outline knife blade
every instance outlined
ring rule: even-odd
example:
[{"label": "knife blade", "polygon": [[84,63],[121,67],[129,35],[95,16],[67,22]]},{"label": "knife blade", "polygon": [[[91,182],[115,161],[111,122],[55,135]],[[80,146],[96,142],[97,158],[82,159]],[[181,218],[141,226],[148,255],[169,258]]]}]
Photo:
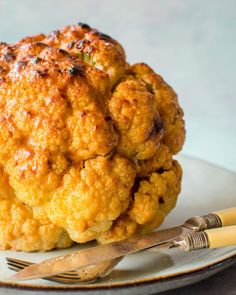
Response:
[{"label": "knife blade", "polygon": [[53,258],[32,265],[20,271],[9,278],[11,280],[29,280],[48,277],[61,273],[69,271],[76,270],[89,266],[95,265],[103,261],[117,258],[126,255],[132,254],[149,248],[161,246],[166,243],[170,242],[186,232],[191,232],[194,230],[183,225],[175,227],[166,229],[140,236],[136,236],[129,239],[98,246],[74,252],[66,255]]},{"label": "knife blade", "polygon": [[[162,247],[167,248],[179,246],[184,250],[205,248],[213,245],[208,245],[209,238],[205,237],[204,239],[198,237],[198,235],[207,235],[207,233],[196,233],[199,231],[203,231],[209,229],[220,228],[223,226],[229,226],[236,223],[236,207],[234,207],[211,213],[207,215],[190,217],[185,223],[179,226],[159,231],[125,240],[91,248],[75,252],[62,256],[46,260],[40,263],[32,265],[22,270],[8,279],[13,280],[26,280],[49,277],[61,273],[69,271],[82,269],[88,266],[93,266],[103,261],[115,259],[120,257],[149,249],[154,249],[158,250]],[[230,235],[234,237],[236,228],[235,227]],[[202,243],[203,239],[207,244]],[[183,239],[183,233],[186,237]]]}]

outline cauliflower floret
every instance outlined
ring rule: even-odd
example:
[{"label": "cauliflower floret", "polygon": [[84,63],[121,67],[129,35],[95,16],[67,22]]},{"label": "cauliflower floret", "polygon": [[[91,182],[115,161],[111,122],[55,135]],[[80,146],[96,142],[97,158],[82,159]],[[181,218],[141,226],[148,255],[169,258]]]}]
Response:
[{"label": "cauliflower floret", "polygon": [[172,165],[172,156],[173,156],[169,149],[165,144],[161,143],[152,157],[142,161],[138,161],[137,164],[137,169],[139,177],[144,177],[151,174],[152,172],[156,172],[161,173],[164,171],[167,171],[171,169]]},{"label": "cauliflower floret", "polygon": [[101,157],[85,161],[84,168],[72,167],[70,171],[65,175],[63,183],[61,187],[54,195],[51,201],[48,213],[50,220],[56,224],[67,229],[72,239],[81,243],[97,238],[102,233],[110,229],[113,221],[117,218],[128,208],[131,198],[131,191],[136,173],[134,167],[133,163],[128,160],[117,155],[113,156]]},{"label": "cauliflower floret", "polygon": [[24,39],[12,46],[0,42],[0,248],[30,251],[51,249],[55,247],[68,247],[74,242],[82,243],[95,239],[102,243],[124,239],[138,233],[148,232],[159,226],[170,210],[174,207],[180,190],[182,172],[180,166],[172,157],[182,148],[185,136],[183,112],[178,103],[176,93],[150,67],[144,64],[127,65],[123,48],[118,42],[84,24],[68,26],[47,36],[42,34]]},{"label": "cauliflower floret", "polygon": [[181,149],[183,145],[185,138],[185,132],[183,116],[183,111],[180,107],[178,103],[177,96],[173,89],[157,74],[147,65],[143,63],[135,64],[129,68],[129,72],[133,75],[138,79],[140,79],[146,83],[150,89],[154,93],[157,103],[157,110],[164,124],[164,127],[166,131],[164,139],[164,143],[168,146],[173,154],[177,154]]},{"label": "cauliflower floret", "polygon": [[125,239],[131,237],[138,232],[138,227],[139,229],[138,223],[134,220],[131,219],[129,215],[125,214],[123,214],[118,218],[114,221],[112,227],[107,231],[101,234],[97,239],[100,244],[104,244],[113,242]]},{"label": "cauliflower floret", "polygon": [[54,248],[63,248],[71,246],[72,242],[66,231],[50,222],[41,222],[34,218],[31,208],[24,204],[15,197],[14,192],[10,186],[9,186],[7,177],[2,168],[0,168],[0,238],[0,249],[10,249],[26,251],[35,251],[40,250],[44,251],[53,249]]},{"label": "cauliflower floret", "polygon": [[109,75],[111,86],[112,86],[123,76],[126,67],[125,54],[124,50],[120,44],[109,36],[89,27],[88,25],[80,23],[77,25],[67,26],[60,30],[56,30],[47,36],[41,34],[36,36],[24,38],[18,44],[30,43],[35,41],[42,42],[51,46],[64,49],[94,67],[103,71]]},{"label": "cauliflower floret", "polygon": [[167,214],[174,208],[179,194],[181,189],[182,171],[180,166],[177,161],[173,161],[172,166],[170,170],[159,173],[154,172],[146,179],[140,181],[138,190],[134,195],[134,201],[128,212],[129,216],[139,224],[142,232],[145,232],[158,226],[161,224]]},{"label": "cauliflower floret", "polygon": [[147,90],[145,85],[142,81],[130,80],[122,82],[116,87],[109,104],[110,110],[114,124],[120,135],[117,148],[119,153],[129,157],[135,156],[138,159],[146,159],[152,157],[156,150],[164,134],[163,124],[156,109],[156,103],[155,96]]},{"label": "cauliflower floret", "polygon": [[174,208],[181,189],[182,170],[177,161],[173,161],[171,169],[162,173],[153,172],[150,176],[140,180],[138,182],[134,192],[134,198],[129,207],[126,213],[116,220],[110,230],[102,234],[98,239],[100,243],[108,243],[108,242],[120,240],[131,237],[135,233],[148,233],[161,224],[168,213]]}]

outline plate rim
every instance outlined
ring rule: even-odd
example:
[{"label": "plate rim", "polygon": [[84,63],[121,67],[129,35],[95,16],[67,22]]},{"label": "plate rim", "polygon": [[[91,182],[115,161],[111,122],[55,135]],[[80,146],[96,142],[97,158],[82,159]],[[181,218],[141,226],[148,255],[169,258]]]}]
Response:
[{"label": "plate rim", "polygon": [[[42,285],[37,285],[21,284],[14,282],[8,282],[0,281],[0,289],[5,288],[10,289],[14,289],[32,291],[66,291],[64,290],[73,291],[80,291],[87,292],[95,290],[110,290],[120,288],[131,288],[135,286],[141,286],[155,284],[159,282],[163,283],[166,282],[170,282],[180,278],[180,279],[193,276],[199,274],[214,270],[219,268],[220,269],[227,265],[231,265],[236,263],[236,254],[234,248],[232,253],[228,253],[226,257],[219,259],[215,262],[209,263],[203,266],[196,267],[186,271],[180,272],[159,277],[152,277],[144,279],[140,279],[126,282],[115,283],[111,284],[94,285],[92,284],[71,286],[69,285],[54,285],[50,286]],[[199,161],[208,165],[232,174],[236,176],[236,172],[227,168],[200,158],[183,153],[182,153],[176,157],[181,159],[181,157],[191,159],[189,160]]]},{"label": "plate rim", "polygon": [[79,285],[75,286],[65,285],[52,286],[48,285],[49,286],[37,285],[27,285],[15,283],[4,282],[0,282],[0,289],[3,288],[23,290],[32,291],[66,291],[64,290],[73,291],[83,291],[83,292],[95,290],[108,290],[120,288],[129,288],[134,287],[154,284],[159,282],[163,283],[166,282],[170,282],[180,278],[180,279],[214,270],[229,265],[236,263],[236,253],[229,256],[218,260],[215,262],[199,267],[197,267],[189,271],[181,272],[156,278],[156,277],[145,279],[131,281],[133,282],[116,283],[112,285]]}]

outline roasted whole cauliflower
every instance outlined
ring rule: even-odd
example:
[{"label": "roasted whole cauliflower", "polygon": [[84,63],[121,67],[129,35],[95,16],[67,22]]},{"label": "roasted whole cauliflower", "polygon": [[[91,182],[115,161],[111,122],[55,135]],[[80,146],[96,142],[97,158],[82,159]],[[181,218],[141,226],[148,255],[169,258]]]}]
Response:
[{"label": "roasted whole cauliflower", "polygon": [[151,231],[162,223],[165,217],[174,206],[181,189],[182,169],[173,156],[181,150],[185,137],[183,112],[178,103],[176,94],[168,84],[145,63],[128,65],[122,46],[116,41],[84,24],[66,27],[47,36],[43,34],[26,38],[12,45],[0,42],[0,248],[28,251],[49,250],[53,248],[69,247],[73,242],[82,243],[95,239],[102,244],[127,238],[137,233],[145,233]]}]

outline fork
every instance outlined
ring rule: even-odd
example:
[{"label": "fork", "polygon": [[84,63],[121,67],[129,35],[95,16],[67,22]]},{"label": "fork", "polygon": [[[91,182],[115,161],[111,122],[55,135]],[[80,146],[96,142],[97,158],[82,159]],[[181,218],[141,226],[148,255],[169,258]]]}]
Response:
[{"label": "fork", "polygon": [[[66,272],[48,277],[42,278],[46,280],[67,284],[73,284],[86,282],[89,283],[93,282],[108,275],[113,269],[124,257],[122,256],[117,258],[107,260],[100,262],[95,265],[90,266],[80,269]],[[236,224],[236,207],[234,208],[230,208],[220,211],[211,213],[207,215],[201,216],[196,216],[189,219],[182,225],[190,229],[194,232],[201,232],[206,229],[210,229],[214,228],[225,227]],[[19,271],[25,268],[34,264],[34,263],[22,260],[7,257],[7,262],[9,269],[15,271]],[[159,245],[157,248],[153,247],[150,249],[146,249],[138,252],[156,251],[156,248],[159,249]],[[202,242],[198,237],[197,239],[192,241],[192,242],[196,243],[197,249],[199,245],[198,244]]]},{"label": "fork", "polygon": [[[87,283],[90,283],[95,281],[100,278],[102,278],[108,275],[113,269],[122,259],[124,257],[120,257],[115,259],[104,261],[100,263],[95,266],[91,266],[78,270],[66,272],[56,275],[45,278],[44,277],[45,280],[57,282],[67,284]],[[8,268],[12,270],[17,272],[33,264],[35,264],[34,263],[18,259],[6,257]]]}]

